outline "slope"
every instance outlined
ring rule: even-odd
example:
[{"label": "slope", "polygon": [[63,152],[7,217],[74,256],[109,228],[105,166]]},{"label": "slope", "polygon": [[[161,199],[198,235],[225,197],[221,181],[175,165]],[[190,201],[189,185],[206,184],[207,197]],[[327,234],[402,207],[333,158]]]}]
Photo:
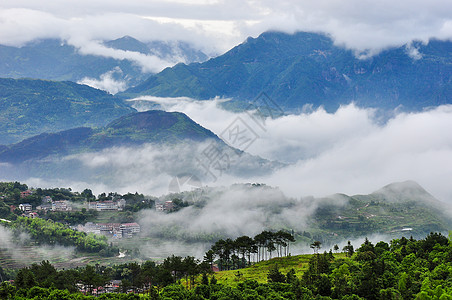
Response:
[{"label": "slope", "polygon": [[208,139],[214,139],[219,140],[212,132],[202,127],[183,114],[178,112],[150,111],[145,112],[133,113],[122,117],[99,129],[94,129],[82,127],[54,133],[44,133],[24,140],[18,143],[6,146],[0,150],[0,161],[7,163],[17,163],[29,160],[35,160],[42,159],[51,155],[64,155],[90,151],[95,151],[115,146],[117,147],[131,145],[138,145],[146,143],[177,143],[185,140],[200,141]]},{"label": "slope", "polygon": [[69,82],[61,82],[27,79],[0,79],[0,144],[6,144],[13,143],[43,132],[53,132],[83,126],[102,126],[116,118],[134,111],[121,100],[105,92],[87,86]]}]

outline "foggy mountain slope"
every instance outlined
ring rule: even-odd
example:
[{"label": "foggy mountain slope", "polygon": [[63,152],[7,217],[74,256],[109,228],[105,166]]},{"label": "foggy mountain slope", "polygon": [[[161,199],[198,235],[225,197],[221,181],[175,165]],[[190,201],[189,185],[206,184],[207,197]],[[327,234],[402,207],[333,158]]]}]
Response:
[{"label": "foggy mountain slope", "polygon": [[169,59],[178,58],[186,63],[199,62],[203,62],[208,58],[202,51],[194,49],[186,43],[177,41],[172,42],[156,41],[145,43],[138,40],[130,36],[126,36],[113,40],[104,42],[105,45],[111,48],[127,51],[133,51],[148,55],[154,55],[164,59]]},{"label": "foggy mountain slope", "polygon": [[[347,239],[357,238],[374,235],[384,236],[386,240],[403,235],[423,236],[433,231],[446,232],[451,225],[451,217],[444,213],[445,204],[438,201],[443,210],[430,207],[420,202],[411,203],[407,208],[406,203],[396,203],[385,200],[375,200],[373,194],[357,196],[338,194],[322,198],[307,197],[296,199],[288,197],[278,188],[257,184],[237,184],[227,187],[205,187],[188,192],[164,195],[159,201],[181,199],[191,205],[176,212],[167,214],[150,210],[142,211],[139,222],[145,229],[142,236],[154,239],[163,248],[166,240],[171,239],[172,249],[177,249],[177,243],[192,243],[191,249],[196,249],[204,244],[223,238],[235,238],[242,235],[254,236],[264,230],[293,230],[299,247],[306,247],[313,241],[318,240],[327,245],[333,245]],[[394,196],[409,199],[418,190],[413,184],[394,192]],[[159,248],[152,250],[150,245],[142,245],[142,253],[157,253]]]},{"label": "foggy mountain slope", "polygon": [[406,181],[404,182],[392,183],[373,193],[370,195],[377,198],[377,199],[389,202],[396,203],[416,202],[422,205],[429,206],[437,208],[441,207],[441,202],[436,199],[422,187],[417,183],[413,181]]},{"label": "foggy mountain slope", "polygon": [[110,147],[117,146],[138,145],[146,143],[154,143],[158,144],[162,143],[173,144],[184,140],[201,141],[212,139],[220,140],[213,133],[208,130],[203,128],[191,120],[184,114],[175,112],[171,113],[160,111],[147,111],[143,112],[130,114],[113,121],[105,127],[97,129],[85,128],[80,128],[72,129],[55,133],[46,133],[32,137],[18,143],[6,146],[0,154],[0,161],[5,162],[12,163],[24,161],[41,159],[53,154],[60,155],[72,154],[80,152],[100,150]]},{"label": "foggy mountain slope", "polygon": [[141,188],[166,190],[172,178],[182,173],[194,175],[204,182],[216,181],[217,177],[229,175],[246,177],[251,174],[255,176],[269,173],[283,165],[253,156],[228,146],[218,137],[209,130],[202,127],[183,114],[178,112],[146,111],[121,117],[104,127],[96,129],[86,128],[78,128],[51,134],[42,134],[2,148],[0,152],[0,161],[3,165],[0,169],[0,177],[12,180],[26,180],[34,177],[44,181],[61,180],[68,182],[94,182],[98,185],[103,185],[103,190],[107,187],[124,189],[138,184]]},{"label": "foggy mountain slope", "polygon": [[450,103],[452,64],[452,42],[432,40],[426,45],[417,42],[398,48],[390,48],[373,57],[359,59],[352,51],[336,46],[328,36],[314,33],[299,32],[292,35],[276,32],[266,32],[255,38],[249,38],[223,55],[204,62],[186,65],[180,64],[151,76],[143,83],[124,92],[122,97],[135,97],[139,95],[149,95],[161,97],[191,97],[197,99],[210,99],[216,96],[233,98],[239,102],[250,102],[263,91],[284,109],[300,110],[305,104],[311,104],[315,107],[323,106],[328,110],[335,110],[341,105],[353,101],[360,106],[393,109],[401,105],[408,110],[419,110],[425,107]]},{"label": "foggy mountain slope", "polygon": [[82,81],[89,82],[98,81],[99,87],[104,80],[104,88],[113,88],[112,85],[123,85],[123,88],[134,85],[146,79],[150,73],[157,72],[165,66],[170,66],[182,61],[188,63],[205,60],[207,58],[204,53],[191,47],[186,44],[177,42],[171,43],[160,41],[155,41],[149,44],[143,43],[131,37],[126,36],[115,40],[89,45],[87,49],[80,49],[69,44],[65,41],[56,39],[43,39],[30,42],[21,47],[0,45],[0,77],[22,78],[22,77],[53,80],[67,80],[75,82]]},{"label": "foggy mountain slope", "polygon": [[136,111],[121,100],[103,91],[68,81],[60,82],[44,80],[0,78],[0,144],[10,144],[44,132],[54,132],[82,126],[104,126],[113,120],[121,116]]}]

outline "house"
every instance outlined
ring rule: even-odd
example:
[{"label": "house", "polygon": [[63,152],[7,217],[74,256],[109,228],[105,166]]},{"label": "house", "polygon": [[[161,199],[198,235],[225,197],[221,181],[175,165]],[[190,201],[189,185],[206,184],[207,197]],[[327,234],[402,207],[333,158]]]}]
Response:
[{"label": "house", "polygon": [[71,211],[72,209],[72,207],[68,200],[62,200],[60,201],[53,201],[52,204],[52,211]]},{"label": "house", "polygon": [[155,206],[156,211],[160,211],[163,212],[164,210],[164,205],[160,203],[156,203]]},{"label": "house", "polygon": [[174,205],[173,201],[169,200],[170,201],[166,201],[164,204],[164,210],[166,211],[170,211],[174,209]]},{"label": "house", "polygon": [[27,213],[32,211],[32,205],[27,203],[23,204],[19,204],[19,209],[22,210],[22,211]]},{"label": "house", "polygon": [[30,212],[27,217],[32,218],[39,218],[39,215],[35,212]]},{"label": "house", "polygon": [[100,234],[107,236],[111,236],[117,238],[121,238],[122,236],[122,234],[120,228],[121,224],[119,223],[99,223],[97,224],[100,230]]},{"label": "house", "polygon": [[118,211],[119,210],[123,210],[125,208],[126,204],[126,200],[124,199],[119,199],[117,202]]},{"label": "house", "polygon": [[88,202],[88,209],[93,210],[102,211],[123,210],[126,204],[126,200],[122,199],[117,200],[119,201],[114,201],[110,200],[104,201]]},{"label": "house", "polygon": [[136,234],[140,232],[141,229],[139,224],[135,223],[123,223],[125,224],[121,224],[120,228],[121,232],[123,238],[129,238]]},{"label": "house", "polygon": [[20,192],[20,198],[22,199],[29,196],[33,194],[34,193],[30,190],[28,190]]},{"label": "house", "polygon": [[91,222],[87,222],[84,227],[83,230],[85,233],[89,233],[100,234],[100,226],[97,225],[99,224],[95,224]]}]

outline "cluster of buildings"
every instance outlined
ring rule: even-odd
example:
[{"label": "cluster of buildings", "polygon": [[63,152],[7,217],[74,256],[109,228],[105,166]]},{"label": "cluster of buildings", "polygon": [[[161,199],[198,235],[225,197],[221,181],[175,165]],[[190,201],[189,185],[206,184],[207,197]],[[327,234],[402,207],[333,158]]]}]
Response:
[{"label": "cluster of buildings", "polygon": [[[36,211],[53,211],[68,212],[74,210],[73,205],[70,201],[66,200],[59,200],[55,201],[49,196],[44,196],[42,199],[42,204],[36,207]],[[125,207],[127,201],[123,199],[119,199],[114,201],[102,201],[88,202],[86,205],[87,209],[90,209],[100,211],[122,211]],[[19,209],[22,210],[25,216],[36,217],[34,216],[38,214],[35,212],[31,215],[30,215],[33,211],[32,205],[28,203],[22,203],[19,205]]]},{"label": "cluster of buildings", "polygon": [[126,205],[126,200],[122,199],[118,199],[118,200],[97,201],[93,202],[88,202],[88,209],[90,209],[100,211],[120,211],[124,209]]},{"label": "cluster of buildings", "polygon": [[130,238],[139,233],[140,233],[141,229],[140,225],[137,223],[95,223],[89,222],[84,225],[86,226],[79,225],[77,228],[78,231],[82,231],[87,233],[91,233],[104,235],[115,239]]},{"label": "cluster of buildings", "polygon": [[163,203],[155,203],[155,207],[156,211],[164,212],[168,212],[173,210],[174,209],[174,205],[173,201],[169,200],[170,201],[166,201]]}]

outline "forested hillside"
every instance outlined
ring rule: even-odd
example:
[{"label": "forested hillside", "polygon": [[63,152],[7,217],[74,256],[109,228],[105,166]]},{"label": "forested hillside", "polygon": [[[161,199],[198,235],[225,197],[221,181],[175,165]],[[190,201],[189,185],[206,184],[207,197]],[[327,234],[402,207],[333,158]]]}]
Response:
[{"label": "forested hillside", "polygon": [[[4,281],[0,287],[0,294],[3,299],[95,299],[94,295],[101,295],[100,299],[325,299],[452,299],[452,280],[451,269],[452,245],[449,239],[437,233],[432,233],[420,240],[402,238],[393,240],[389,243],[381,241],[374,243],[368,240],[354,250],[350,243],[344,247],[345,254],[336,254],[331,251],[321,254],[316,252],[322,245],[312,245],[316,254],[274,259],[256,264],[250,267],[233,271],[218,272],[213,274],[205,258],[202,262],[192,257],[169,257],[159,264],[149,261],[140,264],[132,263],[108,267],[95,265],[72,270],[58,270],[46,261],[18,270],[13,284]],[[12,276],[8,271],[0,269],[3,276]],[[112,288],[112,282],[116,282],[117,286]],[[80,289],[88,295],[81,294]]]},{"label": "forested hillside", "polygon": [[67,81],[61,82],[27,79],[8,79],[0,78],[0,144],[4,145],[16,142],[44,132],[55,132],[83,126],[103,126],[121,116],[136,111],[119,99],[105,92],[86,86]]}]

